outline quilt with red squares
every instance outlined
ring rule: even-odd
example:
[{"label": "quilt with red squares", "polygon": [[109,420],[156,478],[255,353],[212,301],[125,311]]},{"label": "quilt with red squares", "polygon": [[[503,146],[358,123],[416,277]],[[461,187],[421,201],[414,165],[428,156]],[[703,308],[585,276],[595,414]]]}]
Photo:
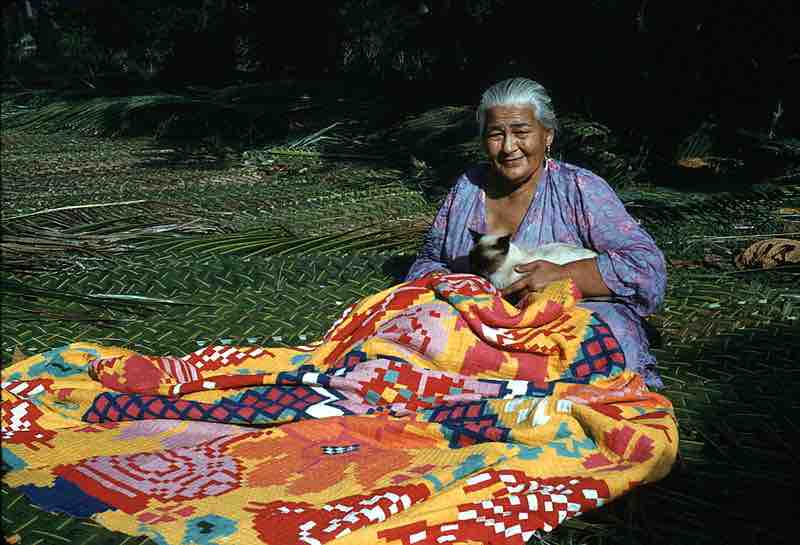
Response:
[{"label": "quilt with red squares", "polygon": [[669,472],[677,453],[677,428],[670,401],[647,388],[640,376],[628,370],[614,334],[596,315],[576,305],[581,295],[570,280],[552,283],[520,309],[506,302],[486,280],[468,274],[440,274],[397,285],[352,304],[317,343],[293,347],[210,346],[182,356],[140,354],[124,348],[78,342],[27,358],[3,370],[2,396],[3,480],[44,510],[89,518],[110,529],[132,535],[148,535],[158,544],[404,544],[476,543],[521,544]]}]

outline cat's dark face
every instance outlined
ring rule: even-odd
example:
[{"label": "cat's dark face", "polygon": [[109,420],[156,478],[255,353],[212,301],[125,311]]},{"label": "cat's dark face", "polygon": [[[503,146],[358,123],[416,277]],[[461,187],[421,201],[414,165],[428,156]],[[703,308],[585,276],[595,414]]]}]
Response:
[{"label": "cat's dark face", "polygon": [[474,243],[473,247],[469,254],[470,272],[477,275],[487,278],[501,267],[508,255],[511,235],[486,235],[470,230]]}]

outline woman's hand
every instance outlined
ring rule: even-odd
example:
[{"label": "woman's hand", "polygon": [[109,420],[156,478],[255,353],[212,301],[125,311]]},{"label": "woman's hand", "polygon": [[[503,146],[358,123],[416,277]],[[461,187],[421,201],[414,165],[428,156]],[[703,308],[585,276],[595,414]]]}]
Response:
[{"label": "woman's hand", "polygon": [[538,291],[551,282],[571,277],[584,297],[608,296],[612,294],[601,277],[597,264],[596,258],[578,260],[561,266],[545,261],[535,261],[515,267],[516,271],[527,275],[503,290],[502,294],[505,298],[512,294],[515,299],[522,301],[530,294]]},{"label": "woman's hand", "polygon": [[546,261],[537,260],[532,262],[516,266],[515,271],[525,275],[524,277],[502,290],[502,296],[507,297],[511,296],[521,301],[531,293],[540,291],[548,284],[552,282],[570,277],[570,273],[566,266],[559,265]]}]

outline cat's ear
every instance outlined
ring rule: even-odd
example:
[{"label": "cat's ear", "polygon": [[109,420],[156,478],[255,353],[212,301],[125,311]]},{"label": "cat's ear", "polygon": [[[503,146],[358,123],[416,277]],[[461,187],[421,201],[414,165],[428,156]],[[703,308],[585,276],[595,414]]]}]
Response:
[{"label": "cat's ear", "polygon": [[484,235],[483,234],[478,232],[471,229],[468,229],[474,243],[477,244]]},{"label": "cat's ear", "polygon": [[506,254],[509,250],[511,235],[510,234],[498,237],[495,246],[502,252]]}]

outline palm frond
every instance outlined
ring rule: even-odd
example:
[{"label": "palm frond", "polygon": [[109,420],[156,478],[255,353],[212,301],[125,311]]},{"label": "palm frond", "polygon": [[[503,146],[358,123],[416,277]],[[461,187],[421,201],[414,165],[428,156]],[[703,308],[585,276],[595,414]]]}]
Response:
[{"label": "palm frond", "polygon": [[605,125],[597,121],[588,119],[574,115],[567,115],[560,121],[561,129],[564,134],[562,137],[580,139],[581,141],[592,140],[606,140],[612,133],[611,129]]},{"label": "palm frond", "polygon": [[5,129],[52,132],[66,131],[95,136],[142,135],[169,136],[199,135],[205,132],[224,130],[238,130],[251,126],[258,121],[264,124],[266,117],[275,117],[276,107],[270,104],[233,104],[215,100],[213,96],[195,96],[168,94],[156,94],[130,97],[104,97],[66,101],[56,101],[37,108],[29,109],[16,108],[16,114],[4,119]]},{"label": "palm frond", "polygon": [[173,252],[179,255],[190,254],[200,256],[225,255],[236,255],[246,257],[265,256],[279,256],[313,254],[318,255],[333,255],[356,252],[378,252],[387,250],[404,251],[416,250],[428,228],[428,224],[401,220],[388,224],[370,224],[345,231],[322,235],[300,236],[275,226],[249,230],[231,234],[192,237],[181,240],[170,239],[164,240],[155,239],[145,246],[148,251]]},{"label": "palm frond", "polygon": [[53,300],[66,304],[79,304],[83,306],[108,308],[127,309],[134,307],[144,307],[157,302],[152,300],[128,300],[105,296],[93,296],[86,294],[72,292],[68,290],[36,287],[14,279],[0,279],[0,288],[4,295],[4,304],[9,306],[12,310],[20,308],[20,303],[40,303],[44,300]]},{"label": "palm frond", "polygon": [[0,280],[0,289],[3,294],[4,315],[6,319],[21,321],[44,320],[53,320],[85,322],[115,327],[134,320],[142,319],[165,307],[218,307],[208,303],[124,293],[83,293],[61,288],[57,289],[39,287],[14,279],[7,278]]},{"label": "palm frond", "polygon": [[286,146],[291,149],[306,149],[326,139],[330,139],[331,137],[323,135],[341,123],[339,122],[335,122],[307,136],[297,139]]},{"label": "palm frond", "polygon": [[3,256],[1,268],[7,271],[25,271],[49,269],[55,266],[70,268],[80,264],[75,258],[109,259],[119,255],[140,250],[143,245],[156,237],[160,240],[225,231],[224,223],[197,210],[151,201],[138,200],[113,203],[64,207],[11,217],[0,222],[0,248]]}]

